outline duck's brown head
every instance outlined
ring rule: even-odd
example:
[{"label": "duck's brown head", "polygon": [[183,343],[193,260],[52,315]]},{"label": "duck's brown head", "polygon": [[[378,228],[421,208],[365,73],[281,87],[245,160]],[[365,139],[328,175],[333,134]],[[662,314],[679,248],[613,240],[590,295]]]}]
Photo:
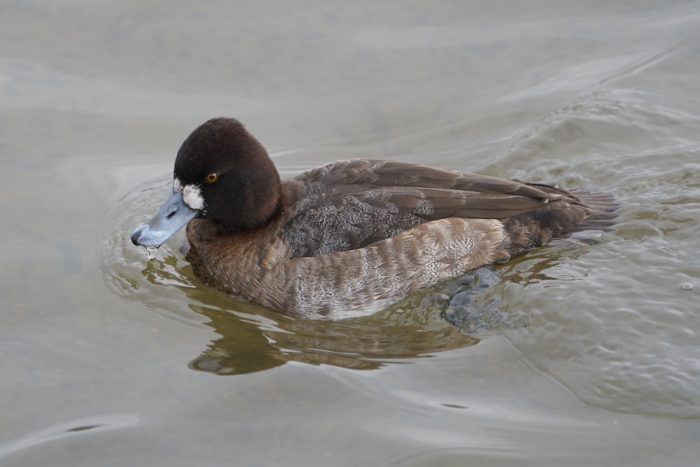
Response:
[{"label": "duck's brown head", "polygon": [[130,238],[134,244],[150,247],[158,247],[193,218],[199,217],[213,220],[230,232],[257,228],[267,223],[279,209],[281,200],[281,184],[279,175],[265,148],[251,135],[239,121],[231,118],[216,118],[208,121],[197,128],[186,138],[178,152],[174,169],[173,192],[154,218],[137,229]]}]

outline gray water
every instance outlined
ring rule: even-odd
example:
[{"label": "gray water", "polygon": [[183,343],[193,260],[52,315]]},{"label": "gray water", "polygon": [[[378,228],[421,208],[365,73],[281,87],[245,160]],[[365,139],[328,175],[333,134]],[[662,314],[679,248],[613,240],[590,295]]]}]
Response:
[{"label": "gray water", "polygon": [[[23,0],[0,3],[0,403],[0,464],[4,466],[444,465],[465,466],[697,466],[700,455],[700,3],[676,1],[235,2]],[[496,269],[501,281],[479,293],[474,305],[496,316],[475,335],[452,326],[441,317],[446,305],[442,291],[427,291],[373,317],[336,322],[300,320],[239,303],[199,283],[180,252],[181,234],[152,258],[129,243],[128,232],[150,215],[166,196],[175,152],[188,132],[208,118],[222,115],[239,117],[268,148],[284,177],[332,160],[355,157],[385,158],[615,193],[622,206],[616,228],[591,245],[559,244],[539,249]]]}]

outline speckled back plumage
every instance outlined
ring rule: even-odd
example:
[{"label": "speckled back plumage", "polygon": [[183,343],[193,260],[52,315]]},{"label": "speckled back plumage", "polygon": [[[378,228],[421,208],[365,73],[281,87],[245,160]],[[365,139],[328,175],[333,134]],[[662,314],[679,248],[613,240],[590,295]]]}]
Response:
[{"label": "speckled back plumage", "polygon": [[414,164],[387,161],[353,160],[337,162],[303,174],[296,178],[300,188],[299,203],[294,207],[284,228],[293,256],[313,256],[363,247],[377,241],[385,239],[425,222],[449,217],[470,218],[501,219],[529,212],[551,201],[564,199],[562,193],[547,192],[540,188],[510,180],[486,176],[467,175],[456,171],[441,170]]}]

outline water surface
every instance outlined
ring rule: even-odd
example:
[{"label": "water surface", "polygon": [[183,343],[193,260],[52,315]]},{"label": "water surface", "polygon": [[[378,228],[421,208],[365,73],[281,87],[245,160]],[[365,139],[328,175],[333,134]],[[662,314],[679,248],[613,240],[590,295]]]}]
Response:
[{"label": "water surface", "polygon": [[[302,8],[285,2],[96,2],[65,0],[52,2],[13,1],[0,4],[0,230],[3,240],[0,250],[0,462],[3,466],[68,465],[210,465],[568,465],[695,466],[700,455],[700,83],[700,9],[696,2],[380,2],[306,2]],[[130,244],[127,234],[166,198],[175,151],[186,135],[203,120],[220,114],[240,118],[268,148],[284,177],[341,158],[368,157],[410,161],[475,172],[614,192],[622,206],[616,229],[591,245],[560,244],[538,249],[495,269],[501,280],[474,297],[485,314],[477,327],[459,329],[442,318],[447,305],[443,288],[425,292],[372,317],[336,322],[302,320],[236,302],[198,282],[180,251],[182,234],[149,258]]]}]

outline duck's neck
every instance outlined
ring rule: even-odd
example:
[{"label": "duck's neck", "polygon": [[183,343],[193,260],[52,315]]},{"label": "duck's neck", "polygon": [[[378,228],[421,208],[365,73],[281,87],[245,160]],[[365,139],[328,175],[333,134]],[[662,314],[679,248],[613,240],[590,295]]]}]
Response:
[{"label": "duck's neck", "polygon": [[268,158],[269,167],[259,170],[247,170],[245,179],[237,180],[239,194],[237,199],[230,199],[222,200],[225,205],[219,207],[216,211],[222,213],[221,217],[209,217],[222,226],[227,232],[237,232],[254,230],[269,224],[281,210],[282,202],[282,186],[278,173]]}]

